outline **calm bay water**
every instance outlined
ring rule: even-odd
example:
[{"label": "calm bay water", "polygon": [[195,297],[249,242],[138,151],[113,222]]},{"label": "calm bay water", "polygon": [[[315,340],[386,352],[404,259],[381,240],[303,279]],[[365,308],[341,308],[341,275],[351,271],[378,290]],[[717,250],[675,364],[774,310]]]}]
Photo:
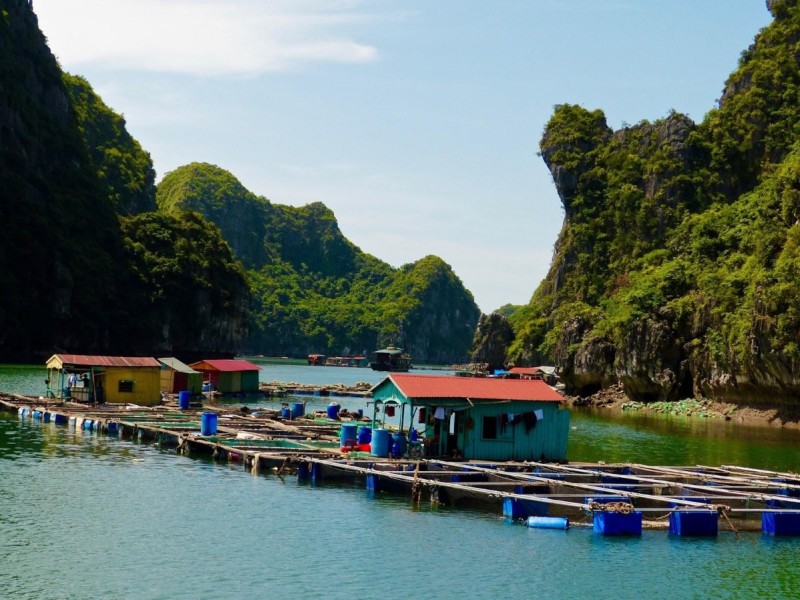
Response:
[{"label": "calm bay water", "polygon": [[[638,539],[606,539],[580,527],[562,531],[535,530],[502,522],[496,515],[471,510],[411,506],[407,499],[384,495],[370,498],[361,486],[325,484],[315,487],[270,475],[253,476],[238,467],[183,457],[149,446],[0,414],[0,595],[12,598],[403,598],[430,595],[442,597],[642,598],[796,598],[800,541],[724,531],[714,540],[673,538],[662,532],[646,532]],[[633,461],[655,464],[735,464],[795,471],[800,463],[800,434],[739,426],[729,422],[637,417],[613,418],[574,412],[569,454],[571,460]],[[266,364],[261,379],[325,383],[377,382],[381,375],[368,370]],[[0,366],[0,390],[42,394],[43,368]],[[361,407],[365,400],[341,400]],[[322,407],[329,399],[316,400]]]}]

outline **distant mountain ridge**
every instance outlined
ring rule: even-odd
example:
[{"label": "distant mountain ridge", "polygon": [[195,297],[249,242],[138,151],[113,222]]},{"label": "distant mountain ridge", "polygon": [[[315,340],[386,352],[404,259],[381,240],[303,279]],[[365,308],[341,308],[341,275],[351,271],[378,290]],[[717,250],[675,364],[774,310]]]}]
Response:
[{"label": "distant mountain ridge", "polygon": [[447,264],[437,257],[428,257],[398,270],[359,249],[342,235],[332,211],[319,201],[299,208],[276,204],[247,190],[230,172],[207,163],[192,163],[167,174],[158,185],[157,201],[160,210],[169,214],[189,210],[198,211],[218,226],[248,271],[254,298],[253,318],[256,325],[244,347],[249,351],[267,354],[305,355],[311,353],[356,354],[370,352],[391,343],[405,347],[417,361],[443,363],[464,361],[468,355],[479,312],[473,298]]}]

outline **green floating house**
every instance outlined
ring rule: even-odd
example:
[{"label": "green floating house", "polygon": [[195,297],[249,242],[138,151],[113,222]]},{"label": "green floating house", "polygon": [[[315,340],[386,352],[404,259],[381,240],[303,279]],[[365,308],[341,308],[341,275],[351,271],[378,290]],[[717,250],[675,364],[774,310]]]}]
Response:
[{"label": "green floating house", "polygon": [[261,367],[247,361],[238,359],[208,359],[193,363],[189,367],[201,373],[205,382],[209,382],[212,389],[223,394],[246,393],[255,393],[259,391],[259,374]]},{"label": "green floating house", "polygon": [[382,408],[386,415],[400,409],[400,428],[406,423],[419,429],[424,424],[425,453],[434,456],[460,456],[467,460],[518,461],[530,460],[557,461],[566,460],[570,413],[561,407],[564,397],[541,380],[533,380],[402,374],[395,373],[390,375],[372,389],[376,412]]}]

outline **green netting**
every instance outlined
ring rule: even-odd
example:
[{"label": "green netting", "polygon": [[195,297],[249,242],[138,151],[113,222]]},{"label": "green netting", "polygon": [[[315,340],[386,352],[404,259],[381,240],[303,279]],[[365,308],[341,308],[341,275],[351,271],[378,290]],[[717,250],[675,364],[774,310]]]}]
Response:
[{"label": "green netting", "polygon": [[193,429],[200,430],[200,423],[196,421],[194,422],[185,421],[183,422],[137,422],[136,425],[165,429]]},{"label": "green netting", "polygon": [[222,445],[236,448],[283,449],[313,449],[309,444],[301,443],[289,440],[259,440],[237,439],[228,439],[211,436],[202,438],[206,441]]}]

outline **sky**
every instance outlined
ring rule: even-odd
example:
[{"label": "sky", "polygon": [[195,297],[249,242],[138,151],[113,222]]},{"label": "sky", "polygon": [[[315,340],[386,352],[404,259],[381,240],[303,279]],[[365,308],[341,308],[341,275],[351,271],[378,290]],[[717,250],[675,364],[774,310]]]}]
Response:
[{"label": "sky", "polygon": [[556,104],[570,103],[603,110],[612,129],[663,118],[674,108],[699,122],[715,104],[741,53],[772,18],[761,0],[36,0],[32,3],[50,47],[65,70],[85,76],[108,105],[126,118],[128,130],[152,156],[158,177],[189,162],[209,162],[230,171],[251,191],[278,204],[300,206],[320,200],[333,211],[343,234],[358,247],[396,267],[435,254],[447,262],[486,314],[506,304],[526,304],[547,272],[564,213],[550,175],[538,153],[541,134]]}]

